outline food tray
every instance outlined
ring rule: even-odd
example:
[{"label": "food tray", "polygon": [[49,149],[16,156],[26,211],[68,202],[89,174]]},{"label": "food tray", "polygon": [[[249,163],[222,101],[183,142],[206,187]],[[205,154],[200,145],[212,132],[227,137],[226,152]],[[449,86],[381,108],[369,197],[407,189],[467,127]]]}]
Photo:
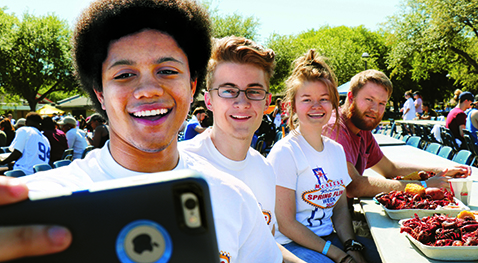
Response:
[{"label": "food tray", "polygon": [[478,260],[478,246],[451,246],[437,247],[425,245],[420,242],[407,233],[404,233],[411,243],[416,247],[426,256],[430,258],[438,260],[461,261],[467,261]]},{"label": "food tray", "polygon": [[459,206],[445,207],[441,207],[433,210],[419,209],[410,209],[392,210],[387,208],[380,203],[379,203],[374,196],[374,201],[380,205],[385,211],[390,218],[395,220],[408,219],[414,217],[416,213],[420,217],[431,216],[435,214],[445,214],[451,217],[454,217],[464,210],[470,210],[470,208],[463,204],[459,199],[455,198],[453,199]]}]

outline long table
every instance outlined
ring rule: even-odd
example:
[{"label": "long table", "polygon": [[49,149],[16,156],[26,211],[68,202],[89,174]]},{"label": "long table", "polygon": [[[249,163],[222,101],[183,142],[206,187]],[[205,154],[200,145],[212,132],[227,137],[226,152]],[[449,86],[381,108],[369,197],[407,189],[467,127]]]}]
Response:
[{"label": "long table", "polygon": [[444,126],[446,125],[446,121],[432,120],[396,120],[397,123],[417,124],[428,125],[433,125],[438,124]]},{"label": "long table", "polygon": [[[404,234],[400,234],[400,228],[398,221],[390,219],[381,206],[377,204],[370,198],[362,198],[361,203],[367,221],[383,262],[390,263],[395,263],[408,262],[412,263],[431,262],[445,262],[428,258],[410,243]],[[401,146],[394,146],[380,147],[385,154],[391,161],[400,161],[414,163],[418,163],[431,166],[442,166],[449,167],[459,165],[454,162],[417,148],[406,145]],[[469,206],[471,210],[478,210],[478,168],[472,166],[472,174],[470,178],[473,180],[471,199]],[[368,168],[363,174],[367,176],[382,176]],[[459,261],[462,262],[472,262],[470,261]]]},{"label": "long table", "polygon": [[403,145],[407,144],[403,141],[398,139],[396,139],[387,135],[381,134],[373,134],[374,137],[377,142],[378,142],[379,146],[392,146]]}]

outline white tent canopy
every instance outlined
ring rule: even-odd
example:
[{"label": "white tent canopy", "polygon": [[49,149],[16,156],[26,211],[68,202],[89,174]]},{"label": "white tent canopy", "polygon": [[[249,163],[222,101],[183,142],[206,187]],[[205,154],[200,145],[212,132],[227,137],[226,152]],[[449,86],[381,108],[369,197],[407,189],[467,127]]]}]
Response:
[{"label": "white tent canopy", "polygon": [[337,88],[340,96],[346,96],[349,90],[350,86],[350,82],[351,81],[347,82],[341,85]]}]

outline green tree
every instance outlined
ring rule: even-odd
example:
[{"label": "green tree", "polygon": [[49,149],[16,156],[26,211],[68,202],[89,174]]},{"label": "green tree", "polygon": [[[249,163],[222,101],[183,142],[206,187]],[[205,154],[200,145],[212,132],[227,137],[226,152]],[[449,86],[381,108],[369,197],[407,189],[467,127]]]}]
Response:
[{"label": "green tree", "polygon": [[365,62],[361,57],[364,52],[370,53],[370,58],[366,59],[368,68],[373,68],[385,71],[387,67],[385,61],[388,50],[385,44],[385,40],[384,33],[376,32],[372,32],[362,26],[356,27],[344,27],[346,26],[334,27],[324,26],[316,30],[312,30],[293,36],[285,36],[275,35],[271,36],[267,42],[267,46],[275,51],[277,56],[277,64],[275,73],[271,83],[271,91],[278,93],[284,89],[284,82],[290,74],[291,69],[291,65],[294,59],[302,55],[309,49],[315,49],[326,58],[329,65],[334,71],[337,77],[339,85],[349,81],[352,76],[365,69]]},{"label": "green tree", "polygon": [[220,38],[233,35],[240,36],[256,41],[259,36],[257,31],[260,24],[258,19],[252,16],[248,17],[244,17],[239,14],[235,13],[231,15],[217,16],[212,16],[212,21],[213,29],[212,27],[213,37]]},{"label": "green tree", "polygon": [[260,25],[259,19],[253,16],[248,16],[246,17],[242,15],[237,13],[222,15],[220,15],[217,7],[213,4],[213,0],[208,1],[203,1],[203,5],[207,8],[210,15],[212,26],[212,33],[213,37],[218,38],[229,36],[241,36],[252,40],[257,41],[259,36],[258,32],[258,28]]},{"label": "green tree", "polygon": [[[472,91],[477,91],[478,75],[478,0],[405,0],[398,13],[390,18],[386,26],[390,34],[388,39],[391,49],[388,60],[392,75],[399,79],[407,75],[417,82],[427,80],[432,76],[440,75],[440,78],[447,75],[455,80],[455,84],[461,85]],[[438,91],[448,93],[454,88],[450,85],[441,85]]]},{"label": "green tree", "polygon": [[[77,86],[73,74],[73,70],[69,53],[70,47],[69,43],[70,33],[67,22],[63,20],[59,20],[56,16],[50,15],[38,17],[25,13],[20,21],[4,12],[5,9],[0,9],[0,33],[0,79],[0,86],[8,93],[21,96],[28,102],[32,111],[36,110],[36,104],[51,93],[58,91],[62,91],[66,92],[76,90]],[[7,20],[7,24],[2,22]]]}]

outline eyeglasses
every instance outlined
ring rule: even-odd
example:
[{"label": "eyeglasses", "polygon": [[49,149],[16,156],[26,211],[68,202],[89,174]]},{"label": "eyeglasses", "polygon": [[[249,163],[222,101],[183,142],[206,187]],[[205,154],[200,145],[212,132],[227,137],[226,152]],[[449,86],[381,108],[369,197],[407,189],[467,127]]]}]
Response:
[{"label": "eyeglasses", "polygon": [[269,94],[266,90],[257,88],[249,88],[245,90],[240,90],[239,88],[231,86],[220,86],[222,87],[214,88],[210,89],[210,91],[215,90],[219,91],[218,92],[218,96],[222,98],[232,99],[233,98],[237,98],[241,92],[244,92],[246,96],[248,99],[257,101],[264,100],[267,94]]}]

